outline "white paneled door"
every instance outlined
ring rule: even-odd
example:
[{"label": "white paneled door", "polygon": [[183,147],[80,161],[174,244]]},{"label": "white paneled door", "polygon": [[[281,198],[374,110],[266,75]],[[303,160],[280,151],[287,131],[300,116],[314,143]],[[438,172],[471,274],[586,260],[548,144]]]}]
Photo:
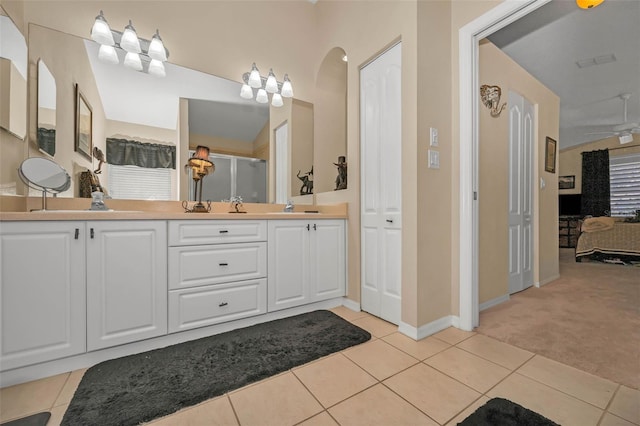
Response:
[{"label": "white paneled door", "polygon": [[530,287],[533,283],[533,269],[532,265],[533,255],[532,193],[533,185],[533,150],[535,114],[533,105],[519,94],[510,91],[508,99],[509,111],[509,192],[508,197],[509,219],[508,229],[509,251],[509,293],[512,294]]},{"label": "white paneled door", "polygon": [[401,198],[402,194],[401,177],[401,44],[398,43],[360,70],[361,146],[361,275],[362,285],[361,306],[363,310],[397,325],[401,319],[401,263],[402,231]]}]

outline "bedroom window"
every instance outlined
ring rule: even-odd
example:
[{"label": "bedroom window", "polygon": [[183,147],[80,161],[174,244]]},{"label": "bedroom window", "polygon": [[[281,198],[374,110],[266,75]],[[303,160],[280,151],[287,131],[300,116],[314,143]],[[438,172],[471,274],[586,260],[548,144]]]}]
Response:
[{"label": "bedroom window", "polygon": [[640,209],[640,153],[638,154],[624,155],[610,158],[610,188],[611,210],[611,216],[632,216],[636,210]]}]

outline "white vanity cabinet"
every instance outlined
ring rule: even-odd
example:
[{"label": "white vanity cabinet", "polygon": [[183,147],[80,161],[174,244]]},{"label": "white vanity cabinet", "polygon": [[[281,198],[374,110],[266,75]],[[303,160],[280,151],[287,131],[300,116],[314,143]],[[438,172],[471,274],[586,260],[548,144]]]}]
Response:
[{"label": "white vanity cabinet", "polygon": [[240,220],[234,221],[203,220],[199,221],[169,221],[169,332],[176,332],[230,321],[266,313],[267,240],[267,226],[264,220]]},{"label": "white vanity cabinet", "polygon": [[81,221],[64,222],[60,221],[43,221],[39,222],[0,222],[0,370],[6,370],[82,353],[86,350],[85,329],[85,223]]},{"label": "white vanity cabinet", "polygon": [[268,232],[268,264],[269,268],[268,287],[268,308],[270,312],[337,297],[344,296],[346,291],[345,220],[337,219],[319,219],[311,221],[301,220],[270,220]]},{"label": "white vanity cabinet", "polygon": [[90,351],[163,335],[167,333],[167,230],[165,221],[90,221],[86,223],[87,233],[87,260],[86,264],[87,288],[87,349]]}]

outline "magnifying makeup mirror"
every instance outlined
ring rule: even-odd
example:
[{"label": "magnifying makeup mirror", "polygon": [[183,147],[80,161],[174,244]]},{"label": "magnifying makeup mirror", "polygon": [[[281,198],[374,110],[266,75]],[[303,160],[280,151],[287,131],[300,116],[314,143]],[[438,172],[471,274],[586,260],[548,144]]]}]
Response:
[{"label": "magnifying makeup mirror", "polygon": [[71,179],[66,170],[50,159],[39,157],[32,157],[24,160],[18,169],[18,174],[20,178],[25,184],[31,188],[42,191],[42,211],[46,210],[46,196],[48,192],[55,196],[59,193],[66,191],[71,186]]}]

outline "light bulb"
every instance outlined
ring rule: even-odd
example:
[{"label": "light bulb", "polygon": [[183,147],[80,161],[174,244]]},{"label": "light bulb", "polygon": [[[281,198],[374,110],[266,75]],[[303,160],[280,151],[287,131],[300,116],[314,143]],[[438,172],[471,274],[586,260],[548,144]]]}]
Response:
[{"label": "light bulb", "polygon": [[159,77],[165,77],[166,75],[165,69],[164,65],[162,61],[156,59],[152,59],[150,62],[148,70],[149,74]]},{"label": "light bulb", "polygon": [[162,40],[159,35],[159,31],[157,29],[156,32],[152,38],[149,47],[148,51],[148,55],[153,59],[163,62],[167,60],[167,56],[165,48]]},{"label": "light bulb", "polygon": [[142,65],[140,57],[137,53],[129,52],[128,52],[125,57],[124,61],[124,65],[128,67],[137,71],[142,71],[143,68]]},{"label": "light bulb", "polygon": [[115,48],[113,46],[105,45],[101,45],[99,50],[98,57],[101,60],[107,63],[114,64],[119,64],[119,59],[116,52]]},{"label": "light bulb", "polygon": [[91,32],[91,38],[95,41],[103,45],[113,46],[115,44],[111,30],[105,18],[104,17],[102,9],[99,15],[95,19]]},{"label": "light bulb", "polygon": [[261,88],[262,84],[261,77],[255,63],[253,63],[252,68],[252,69],[249,76],[248,83],[252,88]]},{"label": "light bulb", "polygon": [[265,85],[265,90],[270,93],[275,93],[278,91],[278,87],[276,78],[272,70],[271,68]]},{"label": "light bulb", "polygon": [[253,91],[251,87],[247,84],[243,84],[241,89],[240,96],[245,99],[252,99],[253,97]]},{"label": "light bulb", "polygon": [[281,91],[281,95],[288,98],[293,96],[293,92],[292,85],[289,79],[287,74],[286,75],[285,73],[284,80]]},{"label": "light bulb", "polygon": [[274,93],[272,96],[272,100],[271,105],[275,107],[279,107],[283,106],[283,101],[282,96],[278,93]]},{"label": "light bulb", "polygon": [[120,43],[120,47],[128,52],[141,53],[140,43],[135,30],[130,20],[129,23],[125,28]]},{"label": "light bulb", "polygon": [[256,97],[256,101],[259,103],[267,103],[268,101],[268,96],[266,90],[261,88],[261,89],[258,90]]}]

